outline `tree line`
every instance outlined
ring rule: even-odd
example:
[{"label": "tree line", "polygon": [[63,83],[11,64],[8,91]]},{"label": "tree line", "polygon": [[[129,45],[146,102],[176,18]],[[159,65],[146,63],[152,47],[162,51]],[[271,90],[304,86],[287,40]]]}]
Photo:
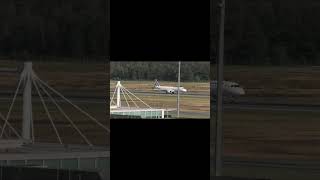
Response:
[{"label": "tree line", "polygon": [[[152,80],[157,79],[160,81],[176,81],[178,74],[178,62],[111,62],[110,67],[110,78],[113,80]],[[196,82],[203,81],[209,81],[210,66],[209,62],[181,62],[181,81],[192,81]]]},{"label": "tree line", "polygon": [[[316,0],[304,0],[306,1],[295,0],[228,0],[226,4],[226,24],[225,36],[226,40],[225,45],[225,56],[227,64],[247,64],[251,65],[260,64],[282,65],[299,64],[320,65],[320,25],[319,21],[320,15],[320,2]],[[217,29],[214,30],[215,42],[217,39]],[[216,15],[218,16],[218,11]]]},{"label": "tree line", "polygon": [[106,21],[106,0],[57,0],[53,1],[33,0],[23,1],[25,0],[1,0],[0,5],[0,56],[5,57],[22,57],[43,56],[50,57],[54,56],[59,57],[96,57],[105,56],[107,52],[106,33],[107,26]]},{"label": "tree line", "polygon": [[[0,0],[0,57],[31,57],[35,56],[52,57],[104,57],[108,55],[108,44],[107,40],[109,25],[107,21],[106,0],[57,0],[53,1],[33,0]],[[303,64],[320,65],[320,59],[320,14],[320,2],[316,0],[227,0],[226,5],[226,25],[225,60],[226,64],[247,64],[251,65],[260,64],[282,65],[295,64]],[[211,34],[213,41],[212,51],[216,52],[218,32],[217,23],[219,18],[218,7],[216,7],[214,20],[216,22]]]}]

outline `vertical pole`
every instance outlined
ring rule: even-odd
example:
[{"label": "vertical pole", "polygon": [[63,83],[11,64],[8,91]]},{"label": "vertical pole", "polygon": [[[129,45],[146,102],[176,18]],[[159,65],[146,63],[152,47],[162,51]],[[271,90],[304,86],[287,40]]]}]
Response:
[{"label": "vertical pole", "polygon": [[179,60],[178,65],[178,86],[177,101],[177,116],[179,119],[180,115],[180,69],[181,63]]},{"label": "vertical pole", "polygon": [[32,93],[31,95],[32,89],[32,75],[31,77],[32,69],[32,62],[25,62],[24,65],[24,72],[25,83],[23,95],[23,116],[22,133],[22,137],[25,139],[30,140],[31,138],[31,132],[32,114]]},{"label": "vertical pole", "polygon": [[218,61],[218,65],[217,74],[218,78],[217,95],[217,109],[216,130],[216,142],[215,157],[216,161],[215,168],[215,175],[217,176],[221,176],[222,174],[222,164],[223,158],[222,160],[223,152],[223,127],[222,123],[223,103],[223,70],[224,62],[223,64],[224,58],[224,32],[225,10],[225,0],[221,0],[220,7],[220,20],[219,27],[220,25],[219,32],[219,42]]},{"label": "vertical pole", "polygon": [[106,12],[105,10],[106,14],[106,55],[108,60],[110,60],[110,1],[108,0],[106,0]]},{"label": "vertical pole", "polygon": [[120,81],[118,81],[116,86],[117,88],[117,107],[120,108],[121,106],[120,92],[120,90],[121,86]]},{"label": "vertical pole", "polygon": [[79,171],[80,167],[80,162],[81,160],[78,156],[77,161],[77,168]]},{"label": "vertical pole", "polygon": [[216,0],[210,0],[210,100],[211,98],[210,105],[210,155],[210,177],[214,177],[216,175],[215,168],[215,151],[216,141],[215,143],[216,137],[216,113],[214,113],[213,108],[214,104],[212,99],[213,99],[215,95],[213,92],[213,87],[211,82],[216,78],[213,73],[214,72],[213,67],[213,63],[216,59],[216,55],[215,36],[215,29],[214,29],[216,24],[215,19],[216,21]]},{"label": "vertical pole", "polygon": [[169,119],[168,116],[168,110],[166,108],[167,116],[168,120]]},{"label": "vertical pole", "polygon": [[164,119],[164,109],[162,109],[161,114],[161,118]]}]

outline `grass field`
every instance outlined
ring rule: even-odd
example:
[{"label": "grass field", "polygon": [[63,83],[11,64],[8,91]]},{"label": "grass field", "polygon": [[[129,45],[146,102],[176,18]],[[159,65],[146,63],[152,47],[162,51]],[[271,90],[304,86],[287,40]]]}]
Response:
[{"label": "grass field", "polygon": [[[240,157],[251,159],[272,159],[311,160],[320,160],[320,147],[318,142],[320,142],[320,131],[318,130],[320,126],[320,112],[302,112],[296,111],[286,112],[266,110],[262,111],[256,110],[231,110],[224,113],[224,145],[225,155],[229,156]],[[320,67],[302,66],[298,67],[238,66],[226,66],[224,70],[224,76],[225,80],[235,81],[240,83],[246,90],[246,94],[243,98],[260,97],[262,103],[277,103],[301,105],[320,105]],[[235,174],[253,174],[245,171],[240,172],[243,168],[235,169],[227,173],[239,171]],[[210,70],[214,75],[214,66]]]},{"label": "grass field", "polygon": [[[180,98],[180,110],[188,113],[188,115],[184,115],[183,117],[190,118],[209,118],[210,106],[210,102],[209,97],[197,97],[183,96],[183,94]],[[176,95],[170,95],[170,94],[166,96],[162,95],[139,95],[141,94],[137,95],[137,96],[150,106],[154,108],[169,108],[167,109],[176,108],[177,106],[177,99]],[[124,106],[128,106],[127,105],[123,96],[121,96],[122,102],[121,102]],[[142,104],[144,103],[136,102],[139,107],[146,107],[146,106]],[[196,115],[196,113],[207,113],[209,115],[202,115],[200,116]],[[135,105],[129,100],[128,100],[130,107],[134,107]],[[172,113],[175,115],[176,113],[177,112]],[[193,116],[192,113],[195,113]],[[109,95],[112,96],[112,94]],[[129,99],[128,96],[127,99]]]},{"label": "grass field", "polygon": [[[42,80],[46,82],[51,86],[67,94],[77,95],[77,94],[81,95],[102,96],[106,96],[107,90],[107,68],[105,63],[79,63],[71,62],[73,63],[51,62],[33,62],[33,67],[34,71]],[[1,91],[10,91],[15,90],[18,82],[19,74],[15,73],[0,73],[0,83]],[[23,65],[23,62],[16,62],[0,61],[0,68],[15,68]]]},{"label": "grass field", "polygon": [[[319,120],[320,112],[297,112],[264,111],[234,110],[224,114],[224,155],[228,157],[239,158],[250,161],[254,160],[258,161],[265,160],[277,163],[281,162],[284,164],[293,164],[301,162],[310,163],[320,162],[320,133],[319,128],[320,124]],[[244,165],[225,165],[223,169],[223,175],[230,176],[252,178],[262,178],[276,180],[293,180],[306,179],[315,180],[320,178],[319,170],[309,169],[302,166],[299,168],[276,167],[259,165]],[[318,168],[318,165],[314,165],[313,168]]]},{"label": "grass field", "polygon": [[[107,138],[109,134],[102,128],[79,111],[74,108],[68,103],[58,103],[65,112],[76,125],[85,136],[95,144],[104,144],[109,143],[109,139]],[[35,131],[35,138],[37,142],[58,142],[58,140],[54,130],[44,108],[40,102],[35,102],[37,103],[33,103],[33,116]],[[55,106],[53,103],[48,103],[46,102],[51,116],[63,142],[66,143],[85,143],[79,134],[71,124]],[[86,111],[100,122],[106,126],[109,127],[108,121],[106,117],[107,111],[106,105],[100,104],[96,104],[76,103],[79,107]],[[21,133],[22,117],[22,101],[16,101],[11,114],[9,121],[19,133]],[[1,103],[0,112],[5,116],[8,111],[9,104]],[[3,126],[3,123],[2,119],[0,125]],[[7,126],[6,130],[10,129]]]},{"label": "grass field", "polygon": [[[261,157],[269,158],[270,157],[294,159],[320,159],[320,146],[317,145],[320,140],[319,122],[320,113],[257,111],[234,110],[224,114],[225,122],[225,152],[227,155],[256,158]],[[320,104],[320,67],[270,67],[226,66],[224,75],[225,79],[238,82],[245,87],[247,93],[245,96],[250,97],[263,96],[270,97],[287,97],[286,102],[298,104]],[[44,63],[34,63],[34,70],[40,77],[50,85],[65,94],[73,95],[77,94],[87,96],[98,96],[102,97],[108,94],[108,80],[106,79],[108,71],[104,63],[81,64],[71,63]],[[188,112],[208,112],[210,104],[208,97],[190,97],[181,95],[181,109]],[[137,95],[153,107],[160,107],[175,108],[176,104],[176,96],[142,95],[144,96]],[[80,126],[92,137],[95,141],[104,142],[106,139],[102,132],[89,125],[91,122],[85,120],[80,114],[75,112],[69,107],[64,107],[69,111],[75,115],[74,119],[82,122]],[[13,91],[17,84],[18,74],[1,73],[0,78],[0,84],[1,90],[8,90]],[[79,104],[91,114],[99,120],[104,121],[107,117],[105,105],[97,104]],[[122,81],[122,83],[128,90],[141,90],[152,93],[153,81]],[[182,82],[181,85],[188,89],[189,92],[209,94],[209,82],[200,83]],[[42,107],[35,105],[34,109],[41,114],[34,120],[39,122],[43,120],[47,122],[39,133],[46,133],[48,138],[54,140],[54,132],[46,129],[51,126],[43,111]],[[60,123],[64,136],[73,140],[78,137],[74,131],[68,130],[69,126],[65,122]],[[0,61],[0,67],[16,67],[16,65],[6,61]],[[20,125],[21,111],[20,114],[16,113],[12,120],[15,122],[17,127]],[[0,112],[4,114],[8,109],[8,104],[2,104],[0,107]],[[160,85],[169,85],[176,86],[175,82],[166,82],[160,81]],[[110,88],[112,92],[115,85],[115,81],[110,81]],[[60,116],[55,113],[58,122]]]},{"label": "grass field", "polygon": [[224,120],[225,152],[226,156],[249,157],[252,159],[267,158],[290,159],[299,159],[320,160],[320,138],[319,123],[320,112],[296,112],[266,111],[259,111],[237,110],[224,113]]},{"label": "grass field", "polygon": [[299,180],[303,179],[314,180],[318,180],[319,178],[319,171],[317,170],[305,168],[298,168],[300,169],[292,168],[281,168],[275,167],[253,166],[247,166],[245,165],[241,166],[237,165],[239,166],[227,166],[223,168],[223,174],[227,176],[231,176],[245,179],[276,180]]},{"label": "grass field", "polygon": [[[121,84],[127,88],[129,90],[136,90],[150,92],[155,92],[153,89],[154,81],[121,81]],[[185,87],[190,93],[195,93],[193,92],[200,93],[209,94],[210,89],[210,85],[209,82],[181,82],[181,86]],[[177,86],[177,82],[159,81],[160,85],[167,86]],[[117,81],[110,80],[110,87],[113,92],[114,87],[115,88]]]}]

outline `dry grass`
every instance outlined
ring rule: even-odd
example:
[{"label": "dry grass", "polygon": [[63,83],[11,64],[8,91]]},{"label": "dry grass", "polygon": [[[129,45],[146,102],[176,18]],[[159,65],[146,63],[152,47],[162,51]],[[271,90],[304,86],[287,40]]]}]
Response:
[{"label": "dry grass", "polygon": [[[197,97],[181,96],[180,101],[180,107],[182,111],[199,112],[208,112],[210,109],[210,102],[208,97]],[[177,97],[169,95],[170,96],[141,96],[142,99],[147,103],[151,105],[153,105],[153,107],[161,107],[172,108],[176,108],[177,101]]]},{"label": "dry grass", "polygon": [[[192,112],[209,112],[210,110],[210,100],[208,95],[208,97],[204,97],[184,96],[182,95],[180,98],[180,107],[181,111]],[[138,94],[137,96],[150,106],[154,108],[176,108],[177,106],[177,96],[168,94],[169,95],[156,95],[158,94],[147,96]],[[126,102],[123,96],[121,96],[122,101],[121,103],[125,106],[127,106]],[[134,107],[134,103],[131,102],[127,96],[128,101],[130,106]],[[137,102],[135,103],[137,103],[139,107],[147,107],[141,103]]]},{"label": "dry grass", "polygon": [[[71,62],[73,63],[61,63],[56,62],[52,63],[42,62],[33,62],[33,68],[35,72],[42,80],[46,82],[51,86],[62,92],[70,94],[81,94],[88,95],[105,96],[108,88],[107,79],[107,73],[106,64],[102,63],[91,63],[87,64],[79,63]],[[1,91],[12,91],[16,88],[19,78],[19,74],[7,73],[1,73],[0,80]],[[6,61],[0,61],[0,67],[4,67],[4,68],[21,66],[23,63],[13,63],[11,64]]]},{"label": "dry grass", "polygon": [[235,111],[231,111],[224,114],[224,119],[225,153],[230,156],[247,157],[255,159],[263,158],[296,159],[309,159],[311,160],[320,159],[320,146],[318,142],[320,142],[320,133],[319,128],[320,124],[319,120],[320,112],[294,112],[256,111],[244,111],[239,110]]},{"label": "dry grass", "polygon": [[[154,92],[153,88],[154,82],[155,81],[121,81],[121,84],[127,88],[127,89],[132,90],[147,91]],[[209,95],[210,86],[209,82],[181,82],[181,86],[185,87],[188,91],[189,92],[197,92],[208,93]],[[167,86],[177,86],[177,84],[176,82],[172,82],[160,81],[160,85]],[[112,90],[112,92],[115,87],[116,83],[116,81],[110,81],[110,87]]]},{"label": "dry grass", "polygon": [[[59,103],[65,112],[70,118],[77,126],[88,138],[92,143],[97,144],[104,145],[109,142],[109,135],[106,131],[91,120],[86,116],[74,108],[69,105],[65,103]],[[41,103],[33,103],[33,117],[35,129],[36,142],[53,142],[57,143],[58,140],[50,121]],[[55,125],[64,143],[75,143],[80,144],[85,143],[77,131],[73,127],[71,124],[60,112],[53,104],[47,104],[50,113],[53,119]],[[97,104],[91,104],[89,105],[80,103],[82,104],[77,104],[81,108],[87,112],[103,124],[108,127],[109,125],[109,121],[106,116],[107,112],[107,108],[105,105]],[[19,132],[21,132],[22,116],[22,102],[18,100],[14,107],[11,115],[9,121],[15,128]],[[9,107],[2,105],[0,108],[0,112],[5,116]],[[1,121],[0,125],[3,126],[3,121]],[[7,126],[6,130],[10,129]]]}]

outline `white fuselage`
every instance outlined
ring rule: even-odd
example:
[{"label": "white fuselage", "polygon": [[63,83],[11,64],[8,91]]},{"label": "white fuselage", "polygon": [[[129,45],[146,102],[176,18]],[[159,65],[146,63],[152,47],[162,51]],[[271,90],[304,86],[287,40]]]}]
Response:
[{"label": "white fuselage", "polygon": [[[164,86],[155,86],[155,89],[161,91],[163,91],[167,93],[173,94],[178,93],[178,87]],[[180,92],[187,92],[187,91],[184,87],[180,87]]]},{"label": "white fuselage", "polygon": [[[237,83],[229,81],[223,81],[223,95],[238,96],[243,95],[245,94],[245,90]],[[217,81],[211,81],[211,89],[214,95],[215,94],[217,93]]]}]

